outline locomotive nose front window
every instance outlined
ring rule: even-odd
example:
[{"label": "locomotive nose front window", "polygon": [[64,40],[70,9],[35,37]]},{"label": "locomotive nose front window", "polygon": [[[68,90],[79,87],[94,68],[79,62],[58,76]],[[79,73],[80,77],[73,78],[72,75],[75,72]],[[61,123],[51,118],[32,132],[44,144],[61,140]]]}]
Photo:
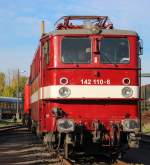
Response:
[{"label": "locomotive nose front window", "polygon": [[61,59],[63,63],[74,64],[78,63],[85,64],[91,63],[91,40],[88,38],[64,38],[62,41],[62,46],[61,53],[62,51]]},{"label": "locomotive nose front window", "polygon": [[111,63],[118,64],[126,64],[130,62],[129,52],[129,48],[128,39],[126,38],[103,38],[100,43],[100,55],[101,63],[107,64]]}]

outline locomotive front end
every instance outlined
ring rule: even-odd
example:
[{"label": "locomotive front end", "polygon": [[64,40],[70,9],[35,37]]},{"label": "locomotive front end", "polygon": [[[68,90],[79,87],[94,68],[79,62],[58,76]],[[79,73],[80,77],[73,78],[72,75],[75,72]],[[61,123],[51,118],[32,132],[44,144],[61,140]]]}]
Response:
[{"label": "locomotive front end", "polygon": [[[140,97],[139,93],[140,79],[140,60],[138,52],[142,49],[139,43],[139,38],[136,32],[132,31],[120,30],[113,29],[113,25],[108,21],[108,17],[102,16],[67,16],[63,17],[64,23],[57,23],[55,31],[50,34],[50,36],[45,35],[41,40],[41,45],[42,59],[40,65],[41,72],[38,80],[41,84],[38,95],[34,90],[37,85],[36,80],[34,84],[32,99],[34,104],[36,99],[39,98],[39,115],[40,119],[38,123],[39,130],[43,131],[44,135],[44,139],[49,145],[51,149],[55,150],[64,149],[65,157],[72,155],[81,151],[89,155],[95,155],[103,153],[114,155],[116,157],[128,147],[138,147],[140,128]],[[76,25],[70,21],[83,20],[84,24]]]}]

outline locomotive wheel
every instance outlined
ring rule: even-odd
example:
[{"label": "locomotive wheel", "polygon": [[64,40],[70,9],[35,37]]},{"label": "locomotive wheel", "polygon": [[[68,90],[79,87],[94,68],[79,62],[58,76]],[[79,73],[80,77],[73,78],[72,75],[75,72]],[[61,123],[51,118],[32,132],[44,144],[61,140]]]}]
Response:
[{"label": "locomotive wheel", "polygon": [[31,131],[32,126],[32,122],[30,118],[30,116],[27,121],[27,128]]},{"label": "locomotive wheel", "polygon": [[58,137],[58,133],[52,133],[54,132],[50,133],[47,133],[44,137],[44,142],[47,146],[48,144],[48,146],[51,151],[55,151],[59,149],[60,145],[60,140],[61,140],[59,136]]},{"label": "locomotive wheel", "polygon": [[31,127],[31,132],[34,134],[36,134],[36,128],[32,126]]},{"label": "locomotive wheel", "polygon": [[69,144],[65,142],[64,146],[64,150],[65,158],[68,159],[68,149],[69,151],[68,146]]},{"label": "locomotive wheel", "polygon": [[36,134],[36,125],[34,121],[32,121],[31,124],[31,132],[34,134]]},{"label": "locomotive wheel", "polygon": [[37,123],[36,126],[35,130],[36,128],[36,134],[39,138],[43,139],[41,138],[43,137],[41,131],[40,133],[39,123]]},{"label": "locomotive wheel", "polygon": [[66,134],[64,141],[64,155],[67,160],[70,154],[71,155],[73,152],[73,146],[71,140],[69,136],[69,134]]}]

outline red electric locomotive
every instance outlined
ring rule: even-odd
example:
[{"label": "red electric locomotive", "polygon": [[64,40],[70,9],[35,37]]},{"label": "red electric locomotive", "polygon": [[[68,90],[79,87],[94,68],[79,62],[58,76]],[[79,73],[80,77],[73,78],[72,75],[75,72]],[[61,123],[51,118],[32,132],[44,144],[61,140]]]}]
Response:
[{"label": "red electric locomotive", "polygon": [[44,141],[48,143],[52,150],[64,149],[65,158],[79,151],[88,155],[106,153],[111,155],[115,153],[117,155],[123,151],[127,146],[132,147],[138,147],[138,143],[140,128],[140,97],[139,93],[140,81],[140,60],[139,55],[141,54],[142,48],[138,34],[133,31],[122,30],[114,29],[112,24],[109,20],[107,16],[63,16],[56,24],[56,29],[49,33],[43,32],[40,41],[39,45],[34,57],[31,67],[30,75],[29,79],[30,93],[25,99],[30,100],[30,112],[32,123],[31,127],[39,134],[43,136]]}]

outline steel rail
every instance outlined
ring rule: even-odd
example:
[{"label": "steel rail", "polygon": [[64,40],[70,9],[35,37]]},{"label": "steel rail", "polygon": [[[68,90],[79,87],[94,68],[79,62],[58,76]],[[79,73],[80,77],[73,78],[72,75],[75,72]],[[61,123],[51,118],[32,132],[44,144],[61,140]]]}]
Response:
[{"label": "steel rail", "polygon": [[141,138],[141,142],[150,143],[150,135],[144,134],[142,134]]},{"label": "steel rail", "polygon": [[13,125],[4,127],[0,127],[0,135],[3,133],[7,132],[14,129],[22,127],[22,125],[20,124],[15,124]]},{"label": "steel rail", "polygon": [[[74,163],[73,163],[68,160],[64,158],[63,159],[61,163],[63,163],[60,165],[74,165]],[[128,163],[118,160],[116,162],[111,165],[130,165]],[[105,163],[104,162],[100,162],[95,164],[100,165],[101,163]],[[137,165],[137,164],[136,163],[136,165]]]},{"label": "steel rail", "polygon": [[117,160],[116,162],[111,165],[129,165],[129,164],[120,160]]}]

